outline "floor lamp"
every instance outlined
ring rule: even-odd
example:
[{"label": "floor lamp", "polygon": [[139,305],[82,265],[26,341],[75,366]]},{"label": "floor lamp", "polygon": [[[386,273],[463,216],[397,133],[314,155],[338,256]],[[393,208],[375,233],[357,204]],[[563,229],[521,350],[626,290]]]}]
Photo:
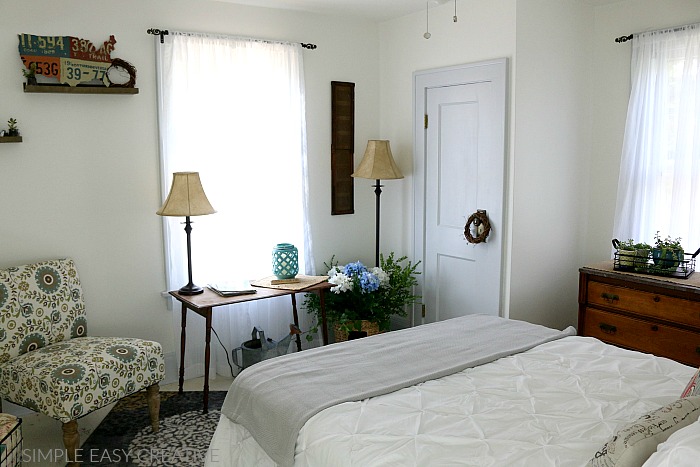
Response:
[{"label": "floor lamp", "polygon": [[393,158],[388,140],[369,140],[363,157],[357,169],[351,176],[356,177],[376,180],[375,188],[376,202],[376,229],[375,252],[375,265],[379,267],[380,231],[380,203],[381,187],[380,180],[396,179],[400,179],[404,178]]},{"label": "floor lamp", "polygon": [[209,202],[204,192],[198,172],[175,172],[173,176],[172,186],[165,202],[156,214],[163,216],[186,217],[185,229],[187,240],[188,283],[177,291],[183,295],[196,295],[203,292],[203,288],[195,285],[192,279],[191,242],[190,235],[192,230],[190,216],[196,216],[212,214],[216,212]]}]

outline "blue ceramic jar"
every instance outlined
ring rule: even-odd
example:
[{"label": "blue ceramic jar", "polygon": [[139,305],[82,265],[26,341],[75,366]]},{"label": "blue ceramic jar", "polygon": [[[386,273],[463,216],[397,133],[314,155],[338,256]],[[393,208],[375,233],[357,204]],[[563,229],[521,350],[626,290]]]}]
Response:
[{"label": "blue ceramic jar", "polygon": [[298,249],[293,245],[289,243],[280,243],[273,248],[272,255],[272,270],[274,275],[279,279],[290,279],[295,278],[299,271],[298,254]]}]

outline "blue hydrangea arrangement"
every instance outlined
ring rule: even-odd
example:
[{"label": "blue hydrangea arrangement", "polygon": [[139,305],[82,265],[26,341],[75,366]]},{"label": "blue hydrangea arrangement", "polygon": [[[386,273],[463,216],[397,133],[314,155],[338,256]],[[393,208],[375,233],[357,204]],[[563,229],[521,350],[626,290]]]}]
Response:
[{"label": "blue hydrangea arrangement", "polygon": [[[389,330],[391,315],[406,316],[406,305],[414,303],[420,297],[413,294],[413,289],[417,284],[416,275],[421,273],[416,271],[419,263],[413,264],[405,256],[395,259],[393,251],[387,258],[380,254],[380,266],[368,268],[359,260],[340,267],[333,257],[329,263],[324,263],[328,270],[329,281],[333,286],[325,296],[326,317],[330,323],[337,324],[347,331],[355,328],[359,329],[359,322],[363,320],[377,323],[381,331]],[[318,294],[307,294],[304,303],[308,313],[315,315],[317,324],[320,318],[320,302]],[[310,330],[317,333],[317,326]],[[313,339],[308,334],[307,339]]]}]

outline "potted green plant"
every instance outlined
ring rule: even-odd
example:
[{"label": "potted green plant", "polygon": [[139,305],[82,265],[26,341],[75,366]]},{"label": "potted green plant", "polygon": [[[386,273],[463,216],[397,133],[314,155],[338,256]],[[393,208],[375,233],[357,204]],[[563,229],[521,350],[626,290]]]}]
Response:
[{"label": "potted green plant", "polygon": [[[413,264],[405,255],[395,260],[393,251],[387,258],[380,254],[380,267],[368,268],[359,261],[340,266],[333,256],[330,262],[323,264],[328,268],[329,282],[334,285],[325,296],[326,319],[335,326],[336,342],[353,338],[353,334],[368,335],[389,330],[391,315],[406,316],[405,306],[415,302],[419,297],[413,294],[413,289],[417,284],[416,275],[421,273],[415,271],[419,263]],[[304,304],[308,313],[314,315],[316,324],[306,336],[307,341],[313,339],[312,333],[317,333],[321,317],[320,298],[318,294],[306,294]]]},{"label": "potted green plant", "polygon": [[643,242],[639,242],[634,245],[636,256],[637,259],[635,261],[637,265],[645,265],[650,257],[652,246],[647,243]]},{"label": "potted green plant", "polygon": [[684,251],[681,244],[681,238],[672,239],[670,236],[662,239],[658,230],[655,235],[655,244],[651,251],[654,264],[663,268],[677,268],[684,259]]},{"label": "potted green plant", "polygon": [[10,118],[8,121],[8,131],[7,136],[9,136],[14,137],[19,136],[19,131],[17,127],[17,120],[14,118]]},{"label": "potted green plant", "polygon": [[625,241],[619,241],[615,239],[613,242],[613,246],[617,249],[618,257],[619,264],[621,268],[631,268],[634,266],[636,251],[635,243],[633,239],[629,239]]}]

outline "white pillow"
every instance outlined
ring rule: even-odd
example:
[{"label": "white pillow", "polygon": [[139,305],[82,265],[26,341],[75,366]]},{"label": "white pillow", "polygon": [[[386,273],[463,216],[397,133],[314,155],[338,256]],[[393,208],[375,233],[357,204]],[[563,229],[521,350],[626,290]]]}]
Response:
[{"label": "white pillow", "polygon": [[658,445],[666,441],[671,434],[697,421],[700,416],[700,397],[691,397],[689,398],[682,398],[670,404],[647,413],[635,421],[624,426],[617,430],[605,445],[595,455],[588,463],[586,467],[640,467],[656,450]]},{"label": "white pillow", "polygon": [[666,442],[660,444],[657,450],[647,461],[643,466],[646,467],[697,467],[700,463],[700,421],[698,421],[672,434]]}]

